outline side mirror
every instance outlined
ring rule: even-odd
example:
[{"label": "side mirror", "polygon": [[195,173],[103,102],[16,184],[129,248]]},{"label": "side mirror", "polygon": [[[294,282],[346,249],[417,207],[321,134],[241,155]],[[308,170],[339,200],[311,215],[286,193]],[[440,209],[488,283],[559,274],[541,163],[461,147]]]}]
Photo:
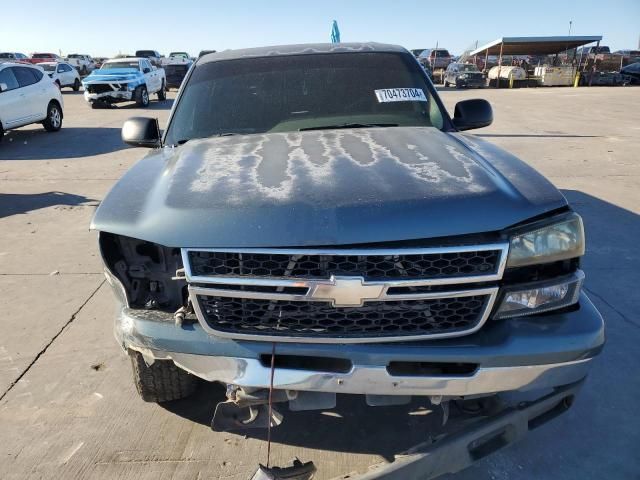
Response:
[{"label": "side mirror", "polygon": [[0,83],[0,93],[5,91],[9,88],[8,87],[6,83]]},{"label": "side mirror", "polygon": [[146,74],[151,72],[151,69],[147,67],[146,66],[143,70],[143,74],[144,73]]},{"label": "side mirror", "polygon": [[492,108],[489,102],[483,99],[471,99],[458,102],[455,106],[453,122],[457,129],[461,131],[485,127],[491,124],[493,120]]},{"label": "side mirror", "polygon": [[157,148],[161,146],[161,136],[157,118],[138,117],[134,117],[129,119],[124,123],[121,134],[124,142],[129,145],[138,147]]}]

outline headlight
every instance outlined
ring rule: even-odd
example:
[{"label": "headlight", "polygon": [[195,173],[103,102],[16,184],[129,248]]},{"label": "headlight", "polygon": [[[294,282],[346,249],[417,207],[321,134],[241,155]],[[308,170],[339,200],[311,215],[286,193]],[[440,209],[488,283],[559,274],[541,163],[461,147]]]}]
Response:
[{"label": "headlight", "polygon": [[532,231],[516,234],[511,236],[507,267],[517,267],[535,264],[548,263],[583,256],[585,249],[584,231],[581,216],[572,213],[554,223],[542,226]]},{"label": "headlight", "polygon": [[467,77],[467,75],[465,74],[460,74],[459,77],[461,79],[466,79]]},{"label": "headlight", "polygon": [[499,307],[494,318],[499,319],[531,315],[566,307],[574,304],[578,301],[581,288],[584,278],[584,273],[579,270],[571,275],[549,281],[540,282],[504,289]]}]

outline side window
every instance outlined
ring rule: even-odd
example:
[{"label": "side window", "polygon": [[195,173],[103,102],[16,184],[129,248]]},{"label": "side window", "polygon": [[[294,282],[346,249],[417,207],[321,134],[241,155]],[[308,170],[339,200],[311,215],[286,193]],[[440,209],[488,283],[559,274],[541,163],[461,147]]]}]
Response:
[{"label": "side window", "polygon": [[34,77],[36,83],[40,81],[44,75],[45,74],[41,71],[37,69],[29,68],[31,69],[28,69]]},{"label": "side window", "polygon": [[33,69],[26,67],[12,67],[20,88],[35,84],[38,80],[36,76],[32,71]]},{"label": "side window", "polygon": [[17,80],[13,72],[13,68],[6,68],[0,71],[0,83],[3,83],[7,85],[7,90],[11,90],[15,89],[19,87]]},{"label": "side window", "polygon": [[63,72],[67,72],[71,71],[71,67],[69,65],[63,64],[61,65],[62,69]]},{"label": "side window", "polygon": [[64,65],[60,64],[59,66],[58,64],[57,71],[59,73],[61,73],[65,71]]}]

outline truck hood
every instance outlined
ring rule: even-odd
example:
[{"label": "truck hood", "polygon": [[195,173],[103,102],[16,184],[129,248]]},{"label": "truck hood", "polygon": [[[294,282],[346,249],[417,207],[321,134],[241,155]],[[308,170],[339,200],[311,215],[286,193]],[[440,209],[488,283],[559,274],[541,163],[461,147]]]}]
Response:
[{"label": "truck hood", "polygon": [[124,82],[133,80],[138,78],[143,75],[138,70],[131,68],[119,68],[117,69],[104,69],[95,70],[83,80],[83,83],[90,84],[96,82]]},{"label": "truck hood", "polygon": [[528,219],[565,206],[566,201],[556,188],[530,167],[511,155],[472,136],[444,133],[434,128],[394,127],[384,128],[332,130],[231,136],[190,141],[182,146],[155,150],[134,165],[112,189],[98,208],[91,228],[175,247],[270,247],[340,245],[431,238],[498,231]]}]

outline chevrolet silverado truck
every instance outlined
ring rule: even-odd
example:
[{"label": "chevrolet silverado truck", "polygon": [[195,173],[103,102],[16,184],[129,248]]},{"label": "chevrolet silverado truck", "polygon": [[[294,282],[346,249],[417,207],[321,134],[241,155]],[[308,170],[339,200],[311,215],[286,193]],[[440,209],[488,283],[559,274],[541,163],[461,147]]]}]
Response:
[{"label": "chevrolet silverado truck", "polygon": [[103,63],[100,69],[95,70],[82,80],[85,100],[94,108],[101,104],[111,104],[129,101],[135,101],[138,106],[146,107],[150,104],[150,94],[156,94],[159,101],[166,101],[166,81],[164,69],[152,66],[146,58],[129,57],[109,60]]},{"label": "chevrolet silverado truck", "polygon": [[[585,250],[583,223],[562,194],[535,170],[512,155],[464,131],[489,125],[494,115],[485,99],[459,101],[451,119],[431,82],[410,53],[401,47],[369,43],[280,46],[222,52],[201,57],[191,69],[177,98],[163,136],[155,119],[136,117],[125,122],[121,135],[127,144],[154,148],[118,181],[97,209],[90,228],[97,230],[106,276],[118,302],[114,336],[132,361],[134,382],[143,401],[164,402],[189,396],[201,381],[226,384],[227,400],[216,407],[212,425],[215,431],[278,423],[270,404],[287,402],[291,410],[329,409],[336,405],[336,394],[360,395],[369,406],[404,404],[416,396],[436,404],[492,397],[503,392],[564,392],[529,411],[526,427],[507,430],[522,433],[569,403],[604,343],[604,321],[582,288],[584,275],[579,262]],[[484,452],[509,442],[504,425]]]}]

